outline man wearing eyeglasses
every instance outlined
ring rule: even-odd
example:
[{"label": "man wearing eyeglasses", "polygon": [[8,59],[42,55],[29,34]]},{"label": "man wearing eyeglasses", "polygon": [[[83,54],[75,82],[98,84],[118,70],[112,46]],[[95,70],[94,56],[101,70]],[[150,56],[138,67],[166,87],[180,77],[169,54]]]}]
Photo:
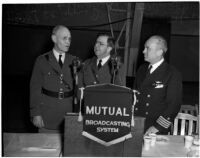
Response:
[{"label": "man wearing eyeglasses", "polygon": [[[94,49],[95,56],[85,61],[84,64],[80,77],[80,85],[85,87],[85,86],[98,84],[109,83],[125,86],[125,75],[122,73],[126,72],[123,70],[124,68],[122,64],[118,61],[117,62],[115,66],[117,70],[116,71],[115,76],[113,76],[113,67],[113,63],[111,60],[111,52],[114,48],[114,39],[108,35],[104,34],[100,35],[99,35],[97,39],[95,44]],[[114,77],[114,80],[113,81],[113,77]]]}]

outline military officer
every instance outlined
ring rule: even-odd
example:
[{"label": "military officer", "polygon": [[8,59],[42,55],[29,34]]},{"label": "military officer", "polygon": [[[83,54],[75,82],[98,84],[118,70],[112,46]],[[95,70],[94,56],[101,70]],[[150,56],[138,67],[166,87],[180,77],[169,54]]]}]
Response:
[{"label": "military officer", "polygon": [[[125,81],[124,68],[123,64],[120,63],[119,60],[115,61],[111,60],[114,58],[111,59],[111,51],[113,50],[114,46],[114,39],[108,35],[104,34],[102,34],[98,36],[98,37],[95,44],[94,49],[95,56],[85,61],[84,64],[80,78],[80,86],[85,86],[98,84],[109,83],[125,86]],[[116,67],[117,71],[115,76],[113,76],[113,72],[112,67],[113,62],[116,62]]]},{"label": "military officer", "polygon": [[182,97],[182,83],[181,74],[174,67],[170,65],[165,61],[164,56],[167,50],[167,43],[165,39],[160,36],[156,35],[151,37],[146,41],[143,52],[144,56],[144,60],[148,62],[140,66],[137,72],[136,77],[134,84],[134,88],[138,91],[137,97],[136,104],[134,108],[134,114],[137,116],[141,116],[146,118],[145,127],[145,134],[156,133],[166,134],[168,132],[169,128],[180,109]]},{"label": "military officer", "polygon": [[54,44],[53,50],[52,50],[45,54],[38,57],[35,63],[30,83],[30,112],[33,124],[39,128],[39,132],[63,132],[63,126],[64,116],[66,112],[72,112],[73,88],[73,79],[72,72],[70,66],[72,62],[75,57],[69,54],[69,49],[71,42],[71,34],[68,28],[62,25],[54,26],[51,37]]}]

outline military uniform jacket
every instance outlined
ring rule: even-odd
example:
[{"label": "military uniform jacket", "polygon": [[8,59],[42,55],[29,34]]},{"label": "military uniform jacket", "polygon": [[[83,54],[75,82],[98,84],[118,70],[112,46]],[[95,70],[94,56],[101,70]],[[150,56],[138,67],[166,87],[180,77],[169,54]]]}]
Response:
[{"label": "military uniform jacket", "polygon": [[168,129],[176,116],[180,109],[182,97],[182,81],[180,73],[173,67],[169,65],[164,61],[159,67],[150,74],[147,74],[148,64],[145,64],[140,67],[136,75],[136,78],[134,84],[134,88],[140,92],[137,96],[136,104],[134,108],[134,114],[137,116],[141,116],[146,118],[145,131],[151,126],[155,126],[159,131],[164,133],[168,131]]},{"label": "military uniform jacket", "polygon": [[[93,58],[86,60],[82,69],[79,76],[80,80],[80,87],[84,87],[90,85],[99,84],[108,83],[112,83],[112,78],[111,65],[110,58],[98,71],[97,62],[97,57],[93,57]],[[125,82],[124,67],[123,65],[120,65],[120,67],[116,75],[114,83],[115,84],[123,86],[125,86]]]},{"label": "military uniform jacket", "polygon": [[[35,63],[30,83],[30,112],[31,116],[38,116],[38,115],[42,116],[44,122],[45,128],[50,129],[59,129],[59,127],[62,121],[64,121],[64,116],[66,112],[72,112],[72,97],[70,97],[62,99],[57,98],[48,96],[42,93],[42,87],[48,90],[56,92],[67,92],[73,90],[73,81],[72,72],[70,66],[72,63],[72,61],[75,57],[67,53],[66,53],[64,62],[62,68],[59,65],[53,53],[53,51],[51,51],[47,53],[38,57]],[[52,70],[54,69],[59,72],[60,76],[60,77]],[[62,84],[64,79],[67,84]],[[47,61],[46,56],[48,56],[48,60]]]}]

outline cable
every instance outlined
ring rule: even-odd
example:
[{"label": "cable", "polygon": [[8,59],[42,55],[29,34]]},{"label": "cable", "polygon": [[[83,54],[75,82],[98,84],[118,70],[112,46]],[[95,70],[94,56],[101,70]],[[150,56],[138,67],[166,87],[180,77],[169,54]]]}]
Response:
[{"label": "cable", "polygon": [[125,21],[129,19],[134,19],[132,18],[126,18],[124,19],[123,19],[109,23],[100,24],[96,25],[90,25],[86,26],[88,25],[84,26],[68,26],[71,27],[84,28],[90,28],[95,27],[93,28],[98,27],[99,27],[108,25],[118,23]]},{"label": "cable", "polygon": [[[124,19],[123,19],[111,22],[112,23],[106,23],[102,24],[92,25],[78,26],[66,26],[70,29],[86,29],[99,27],[106,26],[112,24],[114,24],[119,23],[130,19],[134,19],[132,18],[126,18]],[[22,23],[15,21],[9,21],[8,19],[7,24],[10,24],[21,25],[32,26],[36,26],[34,24],[30,24]]]}]

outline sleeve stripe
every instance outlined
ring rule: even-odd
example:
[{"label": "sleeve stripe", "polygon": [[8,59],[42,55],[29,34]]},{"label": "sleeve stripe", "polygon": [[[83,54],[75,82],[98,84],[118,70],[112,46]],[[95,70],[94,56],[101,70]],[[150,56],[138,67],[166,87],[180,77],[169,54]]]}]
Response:
[{"label": "sleeve stripe", "polygon": [[161,116],[157,119],[161,121],[161,122],[165,122],[167,124],[171,124],[171,122],[166,119],[162,116]]},{"label": "sleeve stripe", "polygon": [[155,121],[162,126],[162,127],[167,128],[171,125],[170,124],[166,124],[163,122],[159,120]]},{"label": "sleeve stripe", "polygon": [[172,123],[167,120],[162,116],[160,116],[157,120],[156,122],[160,125],[165,128],[169,128],[169,127],[171,124]]}]

